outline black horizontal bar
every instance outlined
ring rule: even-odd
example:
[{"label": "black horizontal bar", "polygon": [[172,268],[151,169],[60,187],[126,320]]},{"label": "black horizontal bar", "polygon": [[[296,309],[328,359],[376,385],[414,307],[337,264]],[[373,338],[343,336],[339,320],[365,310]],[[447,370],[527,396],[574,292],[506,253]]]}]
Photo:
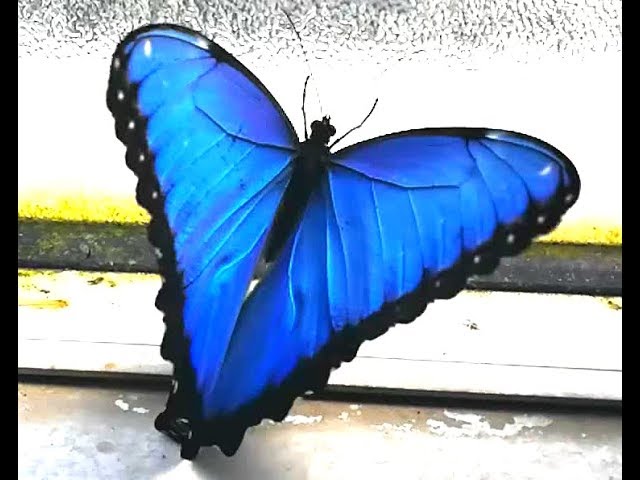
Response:
[{"label": "black horizontal bar", "polygon": [[[25,268],[63,269],[126,272],[158,272],[154,252],[146,237],[146,227],[141,225],[97,224],[27,221],[18,221],[18,267]],[[503,259],[499,267],[493,274],[471,278],[467,284],[470,289],[618,296],[622,294],[622,248],[590,245],[538,244],[533,245],[519,256]]]}]

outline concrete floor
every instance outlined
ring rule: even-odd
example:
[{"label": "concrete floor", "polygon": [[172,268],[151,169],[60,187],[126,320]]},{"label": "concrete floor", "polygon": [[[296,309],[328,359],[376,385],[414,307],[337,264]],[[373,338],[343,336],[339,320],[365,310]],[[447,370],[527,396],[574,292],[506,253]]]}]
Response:
[{"label": "concrete floor", "polygon": [[128,388],[49,385],[18,383],[18,477],[22,479],[145,479],[149,478],[266,479],[324,479],[477,479],[612,480],[622,478],[622,427],[620,414],[602,414],[491,410],[463,410],[456,408],[378,405],[299,400],[283,424],[263,424],[249,432],[235,457],[227,458],[214,448],[203,448],[195,462],[181,461],[177,445],[153,429],[153,420],[164,404],[166,394],[157,391]]}]

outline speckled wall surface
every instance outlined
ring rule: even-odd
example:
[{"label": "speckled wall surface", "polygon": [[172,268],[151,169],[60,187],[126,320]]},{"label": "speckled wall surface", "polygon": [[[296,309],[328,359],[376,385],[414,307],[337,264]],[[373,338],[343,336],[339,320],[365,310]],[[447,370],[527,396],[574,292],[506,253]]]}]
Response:
[{"label": "speckled wall surface", "polygon": [[302,33],[303,40],[311,54],[320,58],[333,58],[346,51],[367,59],[373,50],[380,57],[437,62],[473,62],[479,56],[487,58],[505,56],[520,61],[551,55],[571,59],[621,50],[621,0],[566,1],[558,0],[479,1],[475,0],[428,1],[406,0],[384,1],[267,1],[263,0],[239,1],[220,0],[202,1],[40,1],[18,0],[19,56],[40,55],[47,57],[62,57],[90,54],[109,56],[117,40],[131,29],[144,23],[165,22],[180,23],[205,32],[234,51],[252,49],[271,60],[278,55],[298,55],[295,38],[279,8],[289,11]]},{"label": "speckled wall surface", "polygon": [[[126,222],[145,218],[133,201],[134,178],[122,161],[123,150],[113,136],[113,123],[104,105],[109,59],[117,42],[131,29],[150,22],[170,22],[190,26],[207,34],[248,65],[274,94],[301,133],[301,88],[308,71],[313,72],[308,109],[311,118],[329,112],[340,134],[360,121],[377,96],[380,100],[375,113],[363,128],[349,137],[344,145],[378,134],[427,126],[483,126],[523,131],[553,143],[575,161],[583,180],[582,198],[568,215],[559,239],[620,243],[621,233],[621,0],[549,0],[487,1],[474,0],[312,1],[306,0],[204,1],[38,1],[18,0],[19,116],[19,214],[102,220],[115,216]],[[303,39],[299,42],[279,7],[289,11]]]}]

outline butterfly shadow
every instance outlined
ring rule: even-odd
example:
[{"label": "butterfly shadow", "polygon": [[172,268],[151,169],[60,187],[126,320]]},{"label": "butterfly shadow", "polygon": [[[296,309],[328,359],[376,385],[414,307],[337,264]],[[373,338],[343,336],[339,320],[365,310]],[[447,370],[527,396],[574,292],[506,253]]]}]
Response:
[{"label": "butterfly shadow", "polygon": [[194,461],[181,460],[177,452],[163,474],[156,477],[162,479],[183,479],[192,478],[218,480],[244,480],[254,478],[259,478],[265,480],[281,480],[305,478],[308,470],[308,458],[292,454],[295,446],[291,444],[291,438],[284,438],[285,432],[277,426],[267,428],[263,425],[247,433],[246,437],[237,453],[232,457],[227,457],[215,447],[203,447]]}]

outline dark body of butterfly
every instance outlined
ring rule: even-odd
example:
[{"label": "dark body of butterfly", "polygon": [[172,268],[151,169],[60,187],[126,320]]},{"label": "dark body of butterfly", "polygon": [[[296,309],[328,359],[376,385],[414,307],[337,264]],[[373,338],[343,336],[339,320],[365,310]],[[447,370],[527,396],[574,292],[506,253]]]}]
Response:
[{"label": "dark body of butterfly", "polygon": [[[138,177],[137,201],[150,212],[149,240],[156,247],[163,284],[155,301],[167,324],[160,353],[175,366],[166,410],[156,418],[156,427],[181,443],[184,458],[193,458],[202,445],[217,445],[227,456],[236,453],[247,428],[266,418],[281,421],[299,395],[325,387],[331,370],[354,358],[363,341],[378,337],[395,324],[412,322],[432,300],[457,295],[470,275],[492,272],[502,256],[518,254],[538,235],[551,231],[578,197],[581,184],[576,169],[566,156],[549,144],[520,133],[476,128],[428,128],[391,134],[331,152],[328,144],[335,131],[328,117],[312,122],[310,137],[299,141],[287,116],[262,83],[232,55],[194,31],[173,25],[150,25],[130,33],[115,49],[106,101],[116,123],[116,136],[127,146],[126,163]],[[256,266],[263,261],[270,266],[255,288],[246,295]]]},{"label": "dark body of butterfly", "polygon": [[265,249],[263,261],[272,262],[276,257],[278,252],[295,227],[306,205],[311,192],[316,188],[326,167],[328,167],[331,154],[328,144],[330,139],[336,132],[335,127],[331,124],[328,116],[319,121],[312,121],[311,126],[311,132],[310,137],[300,144],[298,154],[295,158],[291,181],[285,191],[281,204],[275,217],[272,229]]}]

